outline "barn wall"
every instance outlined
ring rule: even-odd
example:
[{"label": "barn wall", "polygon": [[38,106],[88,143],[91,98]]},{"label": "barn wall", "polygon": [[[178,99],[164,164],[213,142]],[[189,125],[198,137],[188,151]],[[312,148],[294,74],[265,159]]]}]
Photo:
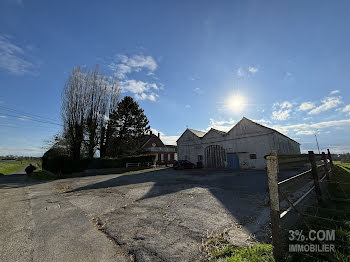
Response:
[{"label": "barn wall", "polygon": [[[215,138],[211,137],[207,139],[204,136],[203,139],[195,140],[187,140],[182,142],[178,141],[178,159],[183,160],[185,159],[197,164],[198,159],[198,155],[202,155],[204,161],[205,153],[205,148],[210,145],[219,145],[223,147],[227,153],[237,153],[239,157],[240,167],[243,168],[254,168],[261,169],[265,168],[265,163],[264,156],[268,154],[271,150],[271,143],[272,139],[270,137],[272,134],[268,135],[257,135],[250,137],[245,137],[237,139],[231,139],[227,137]],[[250,154],[256,154],[257,159],[250,159]]]},{"label": "barn wall", "polygon": [[[226,134],[223,134],[214,130],[210,130],[206,135],[200,138],[195,135],[190,131],[186,131],[177,142],[178,146],[178,159],[183,160],[185,159],[197,164],[198,159],[198,155],[202,155],[204,165],[205,163],[205,148],[210,145],[218,145],[224,148],[226,153],[238,153],[240,168],[244,169],[247,168],[264,169],[266,166],[264,156],[268,154],[273,150],[277,150],[281,154],[300,154],[300,145],[297,143],[275,131],[265,128],[248,121],[241,121],[236,127]],[[251,154],[256,154],[256,159],[251,159]]]},{"label": "barn wall", "polygon": [[300,144],[276,132],[274,134],[274,146],[278,153],[279,154],[300,154]]}]

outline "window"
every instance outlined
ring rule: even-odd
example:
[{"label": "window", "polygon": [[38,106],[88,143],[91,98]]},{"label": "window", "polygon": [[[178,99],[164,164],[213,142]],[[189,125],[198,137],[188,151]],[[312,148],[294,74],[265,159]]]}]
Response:
[{"label": "window", "polygon": [[256,154],[250,154],[250,159],[257,159],[257,158]]},{"label": "window", "polygon": [[201,162],[203,158],[203,156],[202,155],[198,155],[198,162]]}]

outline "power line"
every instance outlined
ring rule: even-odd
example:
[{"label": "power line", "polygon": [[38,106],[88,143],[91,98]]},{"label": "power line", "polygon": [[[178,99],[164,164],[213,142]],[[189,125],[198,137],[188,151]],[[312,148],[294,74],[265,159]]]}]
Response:
[{"label": "power line", "polygon": [[57,124],[57,119],[49,118],[50,117],[45,117],[30,113],[21,111],[16,109],[14,109],[0,105],[0,109],[7,111],[11,113],[20,114],[21,116],[25,116],[30,118],[33,119],[46,120],[44,121],[56,122]]},{"label": "power line", "polygon": [[27,116],[19,115],[14,115],[6,113],[1,112],[1,114],[7,116],[7,117],[11,117],[19,119],[33,121],[46,124],[50,124],[54,125],[63,126],[63,125],[56,122],[53,122],[48,120],[44,120],[32,118]]}]

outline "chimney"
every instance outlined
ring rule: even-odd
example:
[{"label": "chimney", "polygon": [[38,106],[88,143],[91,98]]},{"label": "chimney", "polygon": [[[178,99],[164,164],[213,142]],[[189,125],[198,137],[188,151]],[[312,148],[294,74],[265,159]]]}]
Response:
[{"label": "chimney", "polygon": [[158,138],[160,138],[160,132],[158,132]]},{"label": "chimney", "polygon": [[150,135],[152,135],[152,130],[150,130]]}]

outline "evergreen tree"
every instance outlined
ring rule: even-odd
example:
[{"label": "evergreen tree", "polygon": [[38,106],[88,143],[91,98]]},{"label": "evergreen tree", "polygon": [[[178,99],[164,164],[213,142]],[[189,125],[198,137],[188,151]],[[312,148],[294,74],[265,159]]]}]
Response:
[{"label": "evergreen tree", "polygon": [[132,97],[126,95],[118,104],[117,110],[112,112],[109,117],[108,126],[111,137],[107,146],[107,157],[119,157],[129,155],[136,153],[140,146],[140,141],[143,135],[145,135],[150,129],[148,120],[145,114],[143,109],[139,107],[138,103],[134,101]]}]

